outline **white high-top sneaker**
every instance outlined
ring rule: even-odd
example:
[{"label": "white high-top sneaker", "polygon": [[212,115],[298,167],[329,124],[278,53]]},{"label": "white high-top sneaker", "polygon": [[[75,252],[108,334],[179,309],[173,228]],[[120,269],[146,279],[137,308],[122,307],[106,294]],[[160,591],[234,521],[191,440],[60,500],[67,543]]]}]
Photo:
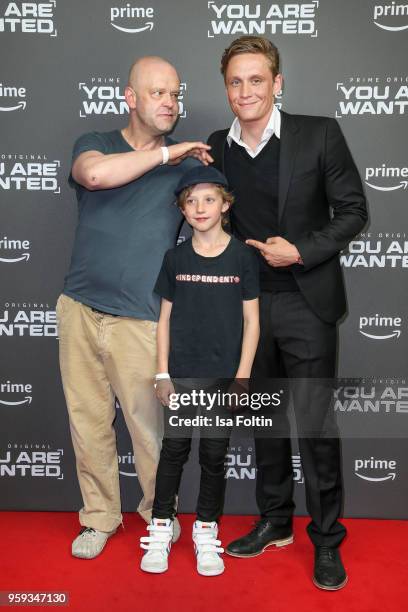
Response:
[{"label": "white high-top sneaker", "polygon": [[193,530],[192,534],[197,560],[197,570],[199,574],[206,576],[213,576],[218,575],[224,572],[224,562],[220,555],[224,550],[221,546],[221,541],[217,539],[218,533],[218,526],[216,522],[204,522],[196,520],[193,526]]},{"label": "white high-top sneaker", "polygon": [[151,522],[146,528],[149,532],[149,536],[140,537],[140,546],[146,551],[142,558],[140,566],[143,571],[154,573],[162,573],[168,570],[168,556],[171,548],[173,533],[173,523],[171,519],[159,519],[153,518]]},{"label": "white high-top sneaker", "polygon": [[105,532],[97,530],[93,528],[83,527],[82,528],[79,534],[72,543],[72,556],[85,559],[92,559],[99,555],[102,551],[109,537],[113,535],[116,531],[116,529],[110,532]]}]

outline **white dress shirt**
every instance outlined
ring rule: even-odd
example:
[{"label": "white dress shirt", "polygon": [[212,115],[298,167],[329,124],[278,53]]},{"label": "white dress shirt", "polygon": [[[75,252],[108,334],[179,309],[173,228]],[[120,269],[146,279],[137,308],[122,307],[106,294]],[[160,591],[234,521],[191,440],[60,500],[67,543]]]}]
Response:
[{"label": "white dress shirt", "polygon": [[281,123],[281,115],[275,104],[267,125],[262,135],[262,137],[258,145],[255,150],[252,150],[245,142],[241,140],[241,127],[237,116],[234,120],[227,136],[227,141],[230,147],[232,142],[233,141],[245,148],[248,154],[253,158],[255,158],[265,146],[274,133],[278,139],[280,139]]}]

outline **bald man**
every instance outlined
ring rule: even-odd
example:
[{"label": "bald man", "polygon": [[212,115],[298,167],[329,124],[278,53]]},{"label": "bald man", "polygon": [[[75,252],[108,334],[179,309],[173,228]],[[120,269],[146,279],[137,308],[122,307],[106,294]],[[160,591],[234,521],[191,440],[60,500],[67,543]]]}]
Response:
[{"label": "bald man", "polygon": [[[180,80],[174,67],[160,57],[143,57],[131,66],[125,97],[129,110],[129,121],[126,127],[108,132],[94,132],[83,135],[75,142],[70,183],[76,190],[79,212],[71,262],[62,294],[57,303],[60,346],[60,365],[83,504],[78,516],[82,528],[72,545],[72,555],[88,559],[97,557],[122,521],[116,439],[113,424],[115,416],[115,395],[119,400],[132,441],[136,473],[144,495],[137,510],[146,521],[150,522],[156,474],[162,435],[161,410],[153,394],[153,380],[156,373],[156,329],[159,312],[159,299],[153,290],[165,252],[175,245],[182,219],[179,209],[174,204],[174,190],[182,174],[195,165],[212,162],[207,145],[201,142],[177,143],[168,136],[177,121]],[[176,538],[180,529],[175,525]]]}]

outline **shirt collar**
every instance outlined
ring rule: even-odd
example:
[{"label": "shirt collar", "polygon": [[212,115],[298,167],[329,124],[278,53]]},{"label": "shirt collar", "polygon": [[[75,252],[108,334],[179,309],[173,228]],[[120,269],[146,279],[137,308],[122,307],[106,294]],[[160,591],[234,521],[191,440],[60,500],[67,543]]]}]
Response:
[{"label": "shirt collar", "polygon": [[[276,105],[274,105],[273,110],[261,138],[260,144],[269,140],[269,139],[274,133],[278,139],[280,139],[281,125],[281,115]],[[241,127],[237,116],[233,122],[227,136],[227,141],[230,147],[233,139],[236,142],[241,145],[245,144],[241,139]]]}]

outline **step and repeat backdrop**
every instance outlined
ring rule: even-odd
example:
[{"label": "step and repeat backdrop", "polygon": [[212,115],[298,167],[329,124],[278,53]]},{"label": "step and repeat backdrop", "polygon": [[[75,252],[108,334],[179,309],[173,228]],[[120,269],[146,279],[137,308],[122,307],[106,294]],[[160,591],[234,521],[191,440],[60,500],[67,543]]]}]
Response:
[{"label": "step and repeat backdrop", "polygon": [[[81,503],[59,371],[55,306],[68,267],[77,213],[75,194],[67,185],[73,141],[81,134],[92,130],[105,131],[126,126],[128,111],[123,94],[129,67],[136,57],[151,54],[163,56],[175,64],[181,77],[180,118],[174,134],[178,140],[205,140],[212,131],[226,127],[232,122],[219,69],[221,54],[233,39],[245,34],[263,34],[280,48],[285,83],[277,104],[288,112],[336,117],[344,133],[365,184],[370,214],[369,224],[341,256],[348,295],[348,314],[339,326],[338,386],[335,405],[343,435],[345,516],[408,518],[407,462],[408,382],[407,278],[408,258],[408,161],[407,157],[408,75],[408,3],[385,0],[314,0],[310,2],[249,2],[240,4],[207,0],[174,1],[60,0],[25,2],[0,1],[0,289],[0,508],[24,510],[77,510]],[[256,473],[252,440],[233,437],[228,456],[226,513],[255,513],[254,485]],[[124,511],[134,510],[141,496],[134,465],[131,446],[119,405],[116,423]],[[187,465],[181,491],[181,511],[194,511],[199,478],[198,463],[194,455]],[[298,514],[305,514],[304,487],[301,457],[293,444],[293,469]]]}]

